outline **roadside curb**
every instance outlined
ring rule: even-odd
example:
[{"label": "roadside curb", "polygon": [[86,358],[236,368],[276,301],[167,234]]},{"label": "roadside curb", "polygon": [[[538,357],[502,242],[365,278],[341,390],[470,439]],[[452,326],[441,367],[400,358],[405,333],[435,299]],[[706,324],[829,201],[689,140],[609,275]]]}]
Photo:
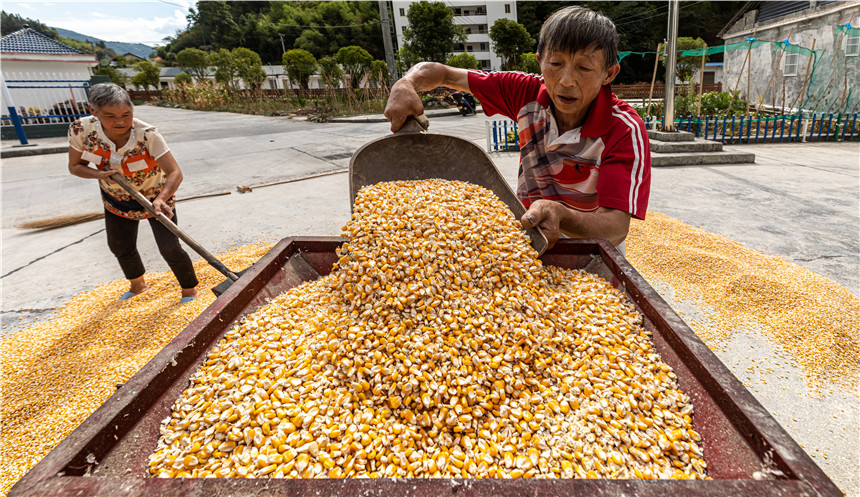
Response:
[{"label": "roadside curb", "polygon": [[32,147],[7,147],[0,150],[0,158],[10,158],[30,156],[64,153],[68,151],[68,145],[49,145],[41,146],[37,145]]},{"label": "roadside curb", "polygon": [[[388,119],[381,114],[366,114],[368,115],[348,116],[340,116],[329,118],[325,121],[331,123],[367,123],[388,122]],[[453,116],[460,115],[460,111],[455,108],[450,109],[437,109],[425,111],[425,115],[431,119],[436,117]],[[479,106],[477,111],[481,112],[481,107]]]}]

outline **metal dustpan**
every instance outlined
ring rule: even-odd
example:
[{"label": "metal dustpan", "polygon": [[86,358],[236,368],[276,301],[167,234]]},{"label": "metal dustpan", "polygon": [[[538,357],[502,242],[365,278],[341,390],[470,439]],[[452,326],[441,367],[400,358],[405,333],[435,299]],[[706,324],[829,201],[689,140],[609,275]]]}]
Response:
[{"label": "metal dustpan", "polygon": [[[470,141],[449,135],[424,133],[429,124],[426,116],[421,115],[414,119],[410,117],[399,131],[391,135],[367,143],[354,153],[349,163],[350,205],[354,204],[355,198],[362,187],[388,181],[434,179],[465,181],[485,187],[498,196],[510,209],[518,220],[525,214],[526,210],[485,151]],[[548,243],[540,228],[526,228],[533,247],[541,254],[547,249]]]}]

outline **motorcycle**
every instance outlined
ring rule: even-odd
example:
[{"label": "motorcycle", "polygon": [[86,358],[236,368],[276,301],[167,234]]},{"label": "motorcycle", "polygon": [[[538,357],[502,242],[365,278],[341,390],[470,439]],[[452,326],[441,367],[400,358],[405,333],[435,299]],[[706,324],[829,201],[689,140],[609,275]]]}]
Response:
[{"label": "motorcycle", "polygon": [[457,107],[463,117],[471,114],[476,115],[476,102],[473,96],[468,93],[454,92],[451,96],[456,101]]}]

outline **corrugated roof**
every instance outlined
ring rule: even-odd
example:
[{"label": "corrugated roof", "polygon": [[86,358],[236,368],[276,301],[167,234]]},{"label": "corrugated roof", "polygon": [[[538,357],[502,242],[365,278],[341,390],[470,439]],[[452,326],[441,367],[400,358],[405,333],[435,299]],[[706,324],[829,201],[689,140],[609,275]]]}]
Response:
[{"label": "corrugated roof", "polygon": [[30,28],[25,28],[9,34],[0,38],[0,52],[7,53],[30,53],[51,54],[74,55],[83,54],[80,51],[68,46]]}]

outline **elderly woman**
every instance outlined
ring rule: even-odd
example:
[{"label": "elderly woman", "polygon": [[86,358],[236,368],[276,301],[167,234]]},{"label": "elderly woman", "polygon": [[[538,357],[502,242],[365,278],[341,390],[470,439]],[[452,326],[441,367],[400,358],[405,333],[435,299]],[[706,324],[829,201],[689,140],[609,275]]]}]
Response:
[{"label": "elderly woman", "polygon": [[144,278],[145,269],[136,247],[139,220],[148,219],[156,242],[162,255],[178,280],[182,290],[181,303],[193,301],[196,297],[198,281],[188,254],[181,247],[178,238],[152,216],[119,185],[108,178],[119,171],[141,193],[151,201],[157,213],[162,213],[177,222],[173,197],[183,178],[181,171],[163,138],[154,127],[133,117],[133,105],[127,91],[112,83],[95,84],[90,91],[91,116],[77,120],[69,127],[69,171],[80,178],[98,179],[105,210],[105,227],[109,248],[116,257],[131,288],[119,298],[124,301],[150,289]]}]

